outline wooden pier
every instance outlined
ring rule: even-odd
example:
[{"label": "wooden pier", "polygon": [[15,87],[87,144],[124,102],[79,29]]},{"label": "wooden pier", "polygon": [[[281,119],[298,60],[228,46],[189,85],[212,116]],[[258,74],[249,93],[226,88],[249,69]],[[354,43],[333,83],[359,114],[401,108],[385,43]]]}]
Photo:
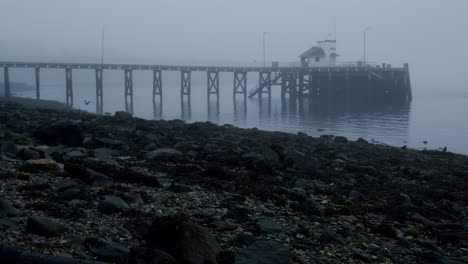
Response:
[{"label": "wooden pier", "polygon": [[[339,100],[354,101],[359,99],[390,101],[412,101],[412,94],[408,63],[401,68],[395,68],[385,64],[378,66],[347,66],[325,67],[230,67],[151,65],[115,64],[56,63],[18,62],[0,62],[0,67],[4,68],[5,97],[11,97],[9,68],[35,68],[36,98],[40,100],[40,70],[45,68],[52,69],[63,69],[65,74],[65,84],[66,104],[72,108],[74,103],[73,90],[73,70],[94,70],[96,81],[96,112],[100,114],[104,113],[103,99],[105,94],[103,85],[104,71],[113,70],[123,71],[125,78],[125,107],[126,111],[133,114],[134,105],[133,92],[133,71],[153,71],[153,82],[152,99],[155,113],[162,110],[163,94],[162,80],[164,71],[180,71],[180,90],[181,104],[186,99],[190,105],[192,81],[191,83],[191,72],[206,72],[207,78],[207,90],[208,104],[212,95],[215,97],[218,112],[220,90],[219,73],[233,73],[233,98],[240,93],[243,97],[245,112],[247,97],[251,98],[257,95],[260,101],[266,96],[270,102],[273,87],[279,87],[281,91],[281,98],[291,106],[300,105],[307,99],[310,105],[316,102]],[[247,86],[247,76],[252,73],[257,74],[259,82],[257,86],[249,90]]]}]

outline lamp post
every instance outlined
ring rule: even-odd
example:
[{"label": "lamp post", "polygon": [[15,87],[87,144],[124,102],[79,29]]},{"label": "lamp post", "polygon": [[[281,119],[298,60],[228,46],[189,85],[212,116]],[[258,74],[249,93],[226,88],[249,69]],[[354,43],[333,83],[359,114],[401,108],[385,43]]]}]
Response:
[{"label": "lamp post", "polygon": [[366,27],[364,30],[364,37],[363,52],[363,64],[365,68],[366,66],[366,36],[367,30],[368,32],[371,28],[370,27]]},{"label": "lamp post", "polygon": [[263,67],[266,67],[266,36],[267,32],[263,32]]},{"label": "lamp post", "polygon": [[102,26],[101,39],[101,66],[104,62],[104,35],[105,37],[104,33],[105,35],[104,30],[104,26]]}]

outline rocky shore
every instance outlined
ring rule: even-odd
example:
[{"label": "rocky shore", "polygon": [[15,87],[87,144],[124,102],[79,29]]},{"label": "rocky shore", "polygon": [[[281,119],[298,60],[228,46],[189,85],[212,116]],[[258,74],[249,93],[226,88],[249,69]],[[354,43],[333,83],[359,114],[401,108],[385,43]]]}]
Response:
[{"label": "rocky shore", "polygon": [[316,138],[305,135],[237,128],[230,125],[218,126],[208,122],[188,124],[182,121],[152,121],[136,118],[119,111],[113,116],[101,116],[66,108],[58,103],[19,99],[0,101],[0,263],[31,263],[35,259],[40,263],[145,263],[240,264],[273,263],[468,263],[468,157],[443,151],[419,151],[372,144],[362,139],[350,141],[343,137],[323,136]]}]

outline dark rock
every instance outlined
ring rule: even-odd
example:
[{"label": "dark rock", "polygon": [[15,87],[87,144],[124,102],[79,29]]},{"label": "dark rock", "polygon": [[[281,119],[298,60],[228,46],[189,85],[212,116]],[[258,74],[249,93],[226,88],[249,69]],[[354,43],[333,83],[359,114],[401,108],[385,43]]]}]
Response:
[{"label": "dark rock", "polygon": [[119,195],[127,204],[131,206],[132,205],[136,205],[143,204],[143,201],[140,195],[140,194],[133,192],[126,192],[128,193],[123,193]]},{"label": "dark rock", "polygon": [[94,186],[102,187],[107,186],[111,186],[113,183],[113,179],[103,174],[90,169],[87,169],[86,171],[88,175],[87,176],[89,182]]},{"label": "dark rock", "polygon": [[28,218],[27,223],[26,231],[30,233],[36,234],[41,236],[50,237],[59,236],[67,230],[66,225],[55,219],[43,216],[32,216]]},{"label": "dark rock", "polygon": [[14,143],[8,142],[2,142],[0,147],[0,151],[2,155],[4,155],[9,158],[16,158],[18,151],[17,147]]},{"label": "dark rock", "polygon": [[89,198],[89,194],[88,191],[83,188],[77,187],[74,187],[66,189],[60,194],[59,195],[60,199],[67,200],[71,200],[78,199],[85,200]]},{"label": "dark rock", "polygon": [[21,213],[18,209],[14,208],[7,200],[0,198],[0,217],[10,217],[19,216]]},{"label": "dark rock", "polygon": [[346,240],[340,235],[338,234],[334,231],[328,228],[327,228],[323,230],[321,235],[320,238],[322,244],[346,244]]},{"label": "dark rock", "polygon": [[235,255],[235,264],[291,264],[292,258],[289,248],[279,242],[259,240],[254,242],[246,248],[238,249]]},{"label": "dark rock", "polygon": [[202,227],[188,219],[188,217],[184,215],[177,215],[175,216],[163,217],[155,220],[150,230],[146,236],[147,243],[152,247],[161,249],[176,257],[178,263],[217,263],[216,259],[221,249],[219,245],[214,239],[206,228]]},{"label": "dark rock", "polygon": [[59,169],[59,167],[57,163],[53,160],[47,159],[40,159],[36,160],[28,160],[21,168],[21,170],[28,172],[34,173],[39,172],[46,172],[55,171]]},{"label": "dark rock", "polygon": [[177,193],[192,192],[193,190],[193,188],[191,186],[183,184],[173,183],[172,184],[169,188],[169,190],[170,190]]},{"label": "dark rock", "polygon": [[83,132],[80,125],[80,122],[71,120],[65,120],[46,126],[39,128],[34,134],[36,138],[48,145],[59,145],[61,144],[71,146],[81,146],[84,138]]},{"label": "dark rock", "polygon": [[341,144],[347,143],[349,142],[347,138],[343,136],[335,136],[333,140],[336,143],[343,143]]},{"label": "dark rock", "polygon": [[269,219],[258,219],[256,223],[256,227],[257,227],[259,231],[264,232],[270,234],[282,232],[284,231],[284,228],[280,225],[275,223]]},{"label": "dark rock", "polygon": [[145,154],[145,159],[150,160],[167,160],[178,159],[182,157],[183,155],[183,153],[175,149],[165,148],[161,148],[163,149],[158,149],[156,150]]},{"label": "dark rock", "polygon": [[139,183],[147,186],[156,187],[162,187],[162,186],[159,182],[157,176],[152,174],[145,168],[133,166],[127,169],[126,173],[123,174],[123,176],[122,180],[126,182],[137,183]]},{"label": "dark rock", "polygon": [[124,111],[116,111],[114,115],[115,118],[121,121],[122,121],[126,122],[131,121],[133,120],[133,116],[129,113]]},{"label": "dark rock", "polygon": [[74,199],[69,202],[68,203],[69,206],[73,208],[82,208],[87,205],[87,202],[82,200],[76,199]]},{"label": "dark rock", "polygon": [[26,149],[22,149],[19,153],[19,157],[20,157],[24,160],[36,159],[40,159],[41,157],[41,153],[33,149],[29,148],[24,148]]},{"label": "dark rock", "polygon": [[111,195],[105,195],[98,203],[98,209],[105,213],[110,213],[123,212],[128,210],[129,208],[128,204],[125,201],[119,197]]},{"label": "dark rock", "polygon": [[129,249],[123,245],[115,242],[106,240],[101,238],[93,237],[87,237],[84,242],[85,248],[95,255],[109,260],[119,258],[125,257],[129,255]]}]

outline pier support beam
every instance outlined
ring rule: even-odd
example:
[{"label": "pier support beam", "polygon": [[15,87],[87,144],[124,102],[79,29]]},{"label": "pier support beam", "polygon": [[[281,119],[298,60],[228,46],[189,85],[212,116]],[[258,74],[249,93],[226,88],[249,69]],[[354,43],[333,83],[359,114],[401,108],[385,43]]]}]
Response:
[{"label": "pier support beam", "polygon": [[234,82],[233,93],[234,107],[234,111],[237,112],[236,95],[237,94],[243,94],[244,111],[246,114],[247,108],[247,72],[240,72],[236,71],[235,73],[234,71]]},{"label": "pier support beam", "polygon": [[263,93],[269,94],[268,95],[268,100],[271,100],[271,72],[267,71],[263,71],[259,72],[259,88],[258,97],[260,101],[262,98]]},{"label": "pier support beam", "polygon": [[[298,91],[299,111],[303,113],[304,103],[304,97],[306,96],[310,97],[311,92],[312,93],[311,89],[312,81],[312,74],[309,72],[302,71],[298,73],[299,80],[298,85]],[[309,103],[310,105],[310,100]]]},{"label": "pier support beam", "polygon": [[127,112],[133,115],[133,73],[132,69],[125,69],[124,73],[125,75],[125,102],[126,112]]},{"label": "pier support beam", "polygon": [[219,72],[217,71],[207,71],[207,99],[208,111],[210,111],[210,95],[215,93],[216,97],[216,111],[219,112]]},{"label": "pier support beam", "polygon": [[404,75],[405,81],[405,85],[407,97],[407,101],[410,102],[412,101],[412,90],[410,78],[409,68],[409,64],[405,62],[404,67],[406,70],[405,77]]},{"label": "pier support beam", "polygon": [[190,101],[191,93],[191,71],[187,70],[182,70],[181,73],[181,100],[183,100],[184,95],[187,95],[189,101]]},{"label": "pier support beam", "polygon": [[[154,114],[157,115],[161,115],[162,113],[163,96],[162,93],[162,73],[160,69],[154,69],[153,72],[153,106]],[[159,96],[159,105],[157,102],[156,97]]]},{"label": "pier support beam", "polygon": [[10,84],[9,73],[9,68],[5,66],[4,69],[4,95],[6,98],[10,98],[11,96]]},{"label": "pier support beam", "polygon": [[36,66],[35,69],[35,77],[36,93],[36,99],[39,100],[40,98],[40,67]]},{"label": "pier support beam", "polygon": [[103,112],[103,69],[101,68],[97,68],[99,69],[95,69],[96,87],[96,113],[98,114],[102,114]]},{"label": "pier support beam", "polygon": [[66,105],[69,107],[73,107],[73,96],[72,77],[72,69],[68,67],[65,69],[66,81]]}]

